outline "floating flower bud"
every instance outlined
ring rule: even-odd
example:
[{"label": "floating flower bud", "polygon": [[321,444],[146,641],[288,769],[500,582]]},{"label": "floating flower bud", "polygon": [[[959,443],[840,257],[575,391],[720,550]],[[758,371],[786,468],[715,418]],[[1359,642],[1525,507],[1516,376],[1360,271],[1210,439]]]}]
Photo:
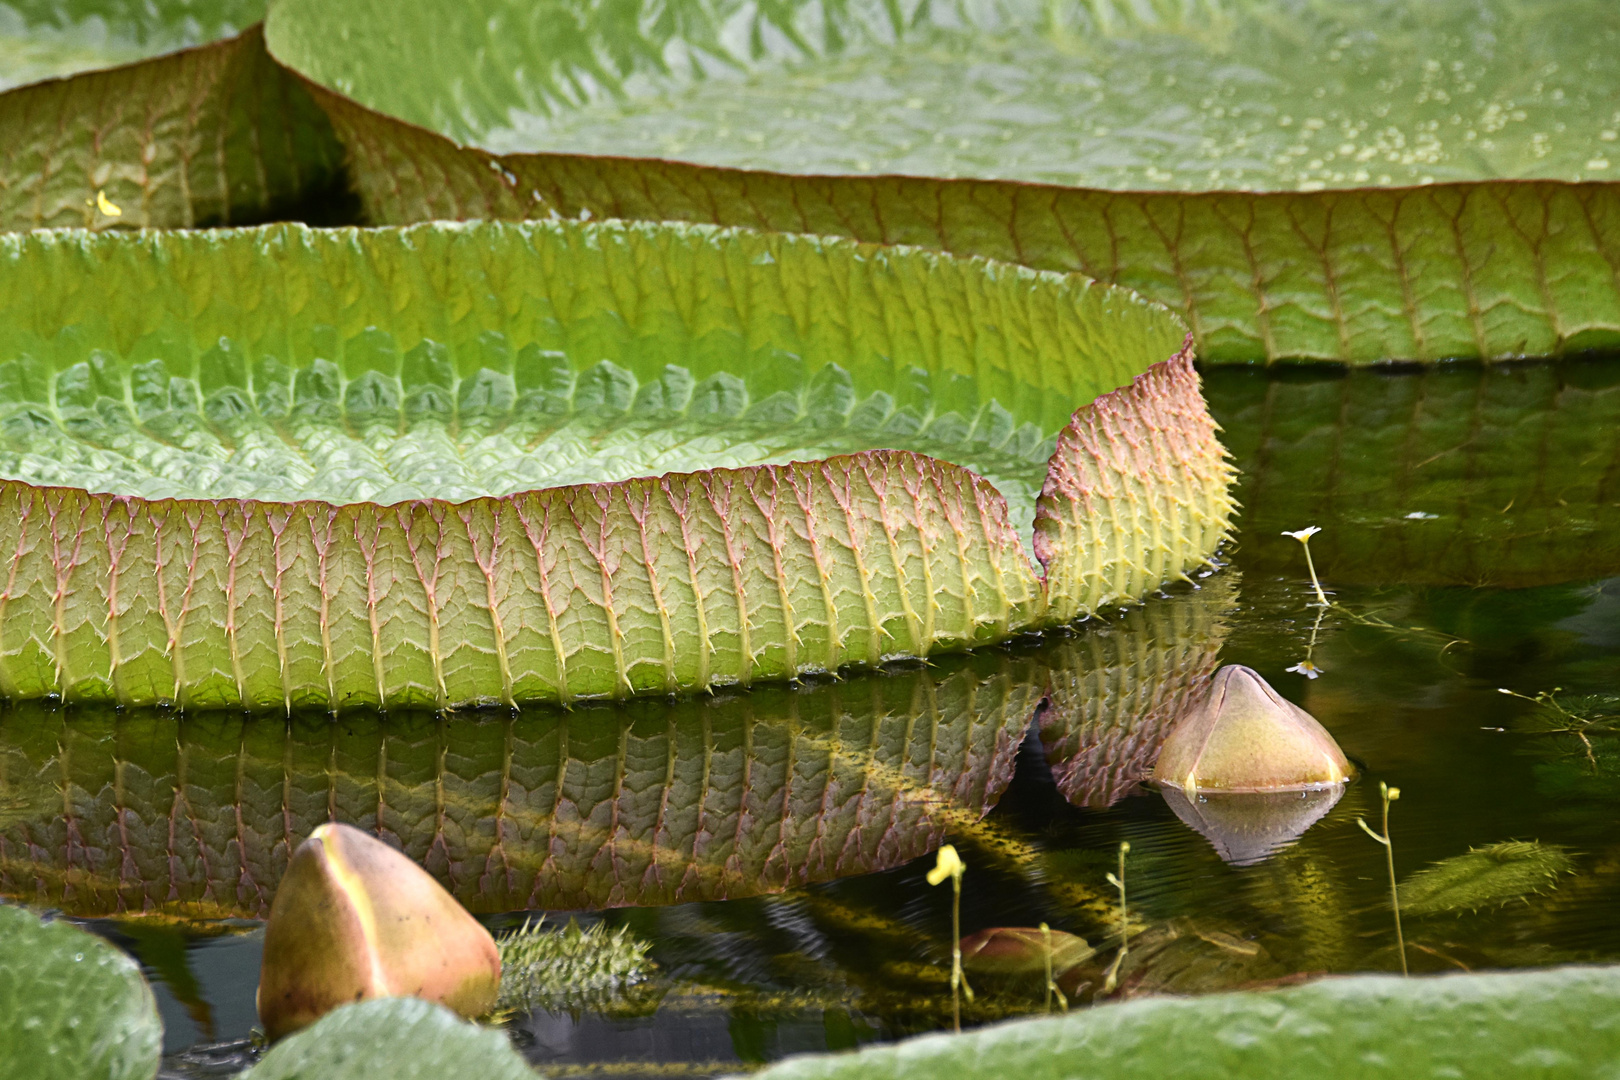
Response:
[{"label": "floating flower bud", "polygon": [[443,1004],[468,1018],[488,1012],[495,1003],[500,976],[499,952],[489,933],[421,867],[388,845],[352,827],[336,823],[319,826],[294,853],[275,896],[266,928],[257,1006],[266,1034],[273,1040],[310,1024],[327,1012],[346,1003],[373,997],[412,996]]},{"label": "floating flower bud", "polygon": [[1330,734],[1313,717],[1278,694],[1253,669],[1230,664],[1214,674],[1205,693],[1199,696],[1174,728],[1160,750],[1153,776],[1158,783],[1182,788],[1190,802],[1206,791],[1227,793],[1301,791],[1343,784],[1352,774],[1351,766]]}]

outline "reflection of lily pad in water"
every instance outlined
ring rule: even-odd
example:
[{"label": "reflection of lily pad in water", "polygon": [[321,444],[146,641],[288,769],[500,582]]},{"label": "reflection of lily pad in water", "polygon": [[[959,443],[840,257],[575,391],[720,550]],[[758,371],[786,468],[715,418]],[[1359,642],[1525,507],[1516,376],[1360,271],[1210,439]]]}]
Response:
[{"label": "reflection of lily pad in water", "polygon": [[1239,577],[1229,571],[1205,580],[1198,590],[1124,612],[1114,621],[1095,620],[1065,649],[1053,651],[1050,703],[1041,720],[1040,737],[1059,790],[1074,806],[1110,806],[1150,777],[1162,743],[1214,671],[1227,630],[1222,617],[1236,602]]},{"label": "reflection of lily pad in water", "polygon": [[85,914],[154,909],[204,916],[263,915],[293,846],[329,817],[363,826],[402,846],[475,911],[612,907],[750,895],[897,865],[935,847],[957,814],[977,821],[1006,787],[1020,737],[1045,686],[1040,667],[1030,661],[996,653],[801,690],[765,687],[740,696],[533,712],[498,718],[398,715],[282,720],[16,707],[0,715],[0,747],[10,767],[67,783],[66,797],[46,814],[10,825],[0,836],[0,891]]},{"label": "reflection of lily pad in water", "polygon": [[[1304,575],[1298,543],[1281,533],[1315,523],[1324,530],[1310,542],[1316,567],[1328,584],[1492,585],[1517,587],[1589,580],[1620,572],[1620,499],[1612,480],[1620,469],[1620,361],[1590,359],[1579,363],[1493,367],[1443,367],[1395,379],[1369,372],[1269,379],[1250,372],[1214,369],[1204,387],[1242,477],[1235,495],[1244,507],[1241,564],[1247,572]],[[1579,630],[1597,641],[1614,629],[1595,616]]]},{"label": "reflection of lily pad in water", "polygon": [[1121,793],[1150,770],[1163,718],[1213,666],[1236,575],[1216,575],[1200,590],[1165,598],[1019,652],[989,651],[844,680],[671,702],[652,700],[495,716],[475,714],[268,718],[15,706],[0,713],[0,758],[9,779],[51,792],[51,803],[0,830],[0,891],[85,914],[154,909],[201,916],[263,915],[293,846],[328,818],[363,826],[397,843],[475,911],[637,906],[752,895],[896,866],[939,845],[946,833],[976,823],[1010,782],[1018,744],[1050,685],[1055,703],[1042,714],[1042,738],[1064,791]]}]

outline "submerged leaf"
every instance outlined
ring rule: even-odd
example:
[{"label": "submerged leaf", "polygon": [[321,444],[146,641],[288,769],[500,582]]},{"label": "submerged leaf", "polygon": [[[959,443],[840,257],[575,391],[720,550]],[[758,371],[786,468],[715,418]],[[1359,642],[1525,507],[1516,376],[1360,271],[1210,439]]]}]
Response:
[{"label": "submerged leaf", "polygon": [[960,939],[963,968],[972,974],[1015,977],[1036,974],[1044,977],[1050,952],[1050,968],[1056,981],[1063,982],[1062,977],[1072,969],[1091,958],[1097,951],[1082,938],[1065,932],[1026,927],[998,927],[977,932]]},{"label": "submerged leaf", "polygon": [[163,1041],[163,1027],[154,997],[134,961],[110,943],[64,921],[43,922],[25,909],[0,904],[0,1076],[33,1080],[150,1080],[157,1073]]},{"label": "submerged leaf", "polygon": [[1530,841],[1506,841],[1471,849],[1468,853],[1437,862],[1413,874],[1398,888],[1402,913],[1415,915],[1474,910],[1493,907],[1556,887],[1559,877],[1575,870],[1567,848]]},{"label": "submerged leaf", "polygon": [[655,965],[647,958],[652,944],[638,939],[626,925],[610,930],[604,923],[594,923],[583,931],[573,919],[561,930],[546,930],[541,923],[528,924],[498,940],[501,962],[501,981],[496,1011],[545,1009],[555,1012],[586,1008],[598,1012],[610,1008],[650,978]]},{"label": "submerged leaf", "polygon": [[312,1026],[272,1047],[252,1069],[242,1075],[245,1080],[450,1080],[463,1076],[480,1080],[535,1080],[536,1075],[501,1032],[465,1022],[443,1007],[414,998],[383,998],[347,1005],[332,1012]]}]

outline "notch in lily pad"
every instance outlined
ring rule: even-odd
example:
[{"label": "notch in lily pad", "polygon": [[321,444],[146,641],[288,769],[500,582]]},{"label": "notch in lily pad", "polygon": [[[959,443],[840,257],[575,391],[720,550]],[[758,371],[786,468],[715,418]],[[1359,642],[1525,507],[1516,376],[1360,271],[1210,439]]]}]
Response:
[{"label": "notch in lily pad", "polygon": [[1224,860],[1238,866],[1259,862],[1300,836],[1335,805],[1355,771],[1333,738],[1311,715],[1281,696],[1251,668],[1230,664],[1216,672],[1205,691],[1194,699],[1160,750],[1153,776],[1171,807],[1183,821],[1207,838]]}]

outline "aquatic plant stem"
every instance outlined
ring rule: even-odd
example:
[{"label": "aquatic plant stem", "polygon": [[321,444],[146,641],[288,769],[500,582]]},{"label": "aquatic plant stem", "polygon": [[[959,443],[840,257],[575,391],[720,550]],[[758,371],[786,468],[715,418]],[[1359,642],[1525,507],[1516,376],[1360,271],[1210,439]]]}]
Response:
[{"label": "aquatic plant stem", "polygon": [[1373,832],[1362,818],[1357,818],[1358,825],[1371,837],[1385,847],[1396,936],[1403,976],[1409,976],[1409,972],[1400,916],[1400,908],[1397,882],[1394,865],[1392,844],[1389,831],[1389,811],[1391,803],[1399,799],[1401,790],[1380,782],[1383,813],[1383,834]]},{"label": "aquatic plant stem", "polygon": [[973,992],[965,977],[962,964],[960,918],[961,883],[965,870],[965,865],[952,845],[947,844],[940,848],[936,860],[936,866],[926,874],[926,881],[932,886],[941,884],[948,876],[953,882],[952,927],[952,971],[950,980],[953,1003],[953,1021],[955,1030],[960,1033],[960,998],[964,992],[969,1002],[973,1001]]},{"label": "aquatic plant stem", "polygon": [[1125,859],[1130,850],[1129,841],[1122,841],[1119,847],[1119,871],[1117,876],[1112,873],[1106,875],[1108,881],[1118,889],[1120,901],[1120,947],[1108,970],[1103,989],[1104,994],[1112,993],[1117,984],[1118,973],[1123,961],[1128,954],[1128,936],[1129,930],[1125,867]]},{"label": "aquatic plant stem", "polygon": [[1324,608],[1332,605],[1326,596],[1314,567],[1314,562],[1309,549],[1309,539],[1321,530],[1319,526],[1311,526],[1304,529],[1295,531],[1285,531],[1282,535],[1291,537],[1300,542],[1304,550],[1308,570],[1319,604]]},{"label": "aquatic plant stem", "polygon": [[1066,996],[1055,982],[1053,969],[1051,935],[1049,924],[1042,922],[1039,926],[1043,936],[1046,986],[1045,1013],[1050,1013],[1052,1001],[1055,994],[1063,1011],[1068,1012],[1068,1002]]}]

